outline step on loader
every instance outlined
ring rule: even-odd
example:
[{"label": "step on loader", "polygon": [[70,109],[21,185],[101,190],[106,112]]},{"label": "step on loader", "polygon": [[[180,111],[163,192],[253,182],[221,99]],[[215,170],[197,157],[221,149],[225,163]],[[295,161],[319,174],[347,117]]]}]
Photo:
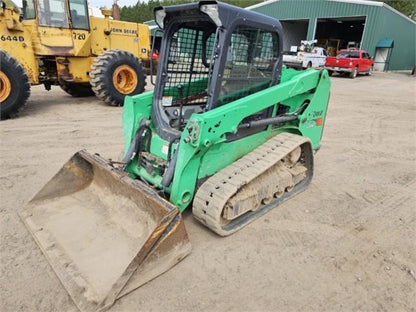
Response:
[{"label": "step on loader", "polygon": [[117,164],[83,151],[77,152],[29,203],[20,215],[77,306],[83,311],[102,310],[112,305],[115,300],[167,270],[187,255],[191,249],[181,214],[187,208],[191,209],[195,218],[221,236],[229,235],[305,189],[312,180],[314,153],[319,149],[329,100],[330,82],[327,71],[311,69],[297,71],[282,67],[282,27],[277,19],[215,1],[203,2],[155,8],[155,21],[164,32],[154,91],[126,98],[123,111],[123,125],[125,140],[124,160]]}]

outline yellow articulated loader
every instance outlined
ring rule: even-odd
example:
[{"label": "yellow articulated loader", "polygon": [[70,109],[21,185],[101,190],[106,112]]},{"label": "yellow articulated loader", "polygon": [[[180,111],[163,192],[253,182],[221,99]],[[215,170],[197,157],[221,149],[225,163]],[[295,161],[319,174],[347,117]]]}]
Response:
[{"label": "yellow articulated loader", "polygon": [[190,209],[197,220],[221,236],[232,234],[307,188],[313,177],[315,152],[319,149],[325,122],[331,82],[326,70],[309,69],[298,71],[283,67],[283,30],[279,21],[264,15],[215,1],[202,2],[155,8],[155,20],[163,32],[160,57],[154,91],[126,97],[123,109],[125,152],[122,161],[116,163],[83,151],[76,153],[27,205],[20,214],[22,219],[79,309],[83,311],[100,311],[110,306],[117,299],[167,270],[189,254],[191,248],[180,212]]},{"label": "yellow articulated loader", "polygon": [[95,95],[110,105],[122,105],[125,96],[143,93],[146,81],[143,62],[148,63],[150,55],[150,31],[147,25],[127,22],[111,19],[112,10],[101,9],[104,18],[89,16],[87,0],[23,0],[22,11],[10,1],[0,1],[0,89],[1,119],[12,117],[23,107],[30,94],[30,85],[43,84],[48,91],[52,85],[58,85],[66,92],[75,97],[79,97]]}]

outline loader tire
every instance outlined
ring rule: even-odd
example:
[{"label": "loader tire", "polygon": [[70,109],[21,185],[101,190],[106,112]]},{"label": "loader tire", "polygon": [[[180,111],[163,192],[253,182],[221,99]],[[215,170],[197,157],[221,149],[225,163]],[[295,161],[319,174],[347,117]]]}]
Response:
[{"label": "loader tire", "polygon": [[30,86],[29,79],[24,69],[17,60],[4,51],[0,51],[0,104],[1,112],[0,119],[2,120],[15,117],[20,110],[22,110],[30,94]]},{"label": "loader tire", "polygon": [[90,81],[92,89],[98,98],[99,98],[109,105],[118,106],[123,106],[125,95],[133,95],[143,93],[146,83],[146,77],[141,63],[138,58],[131,53],[121,50],[109,50],[111,51],[106,51],[95,59],[90,74]]},{"label": "loader tire", "polygon": [[59,81],[59,82],[61,89],[70,95],[74,97],[87,97],[95,95],[89,84],[84,84],[70,83],[63,81]]}]

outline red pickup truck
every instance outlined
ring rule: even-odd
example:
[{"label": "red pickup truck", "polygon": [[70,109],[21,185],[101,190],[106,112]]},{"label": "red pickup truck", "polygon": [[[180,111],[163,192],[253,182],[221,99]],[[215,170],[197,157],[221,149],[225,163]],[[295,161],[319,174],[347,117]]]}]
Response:
[{"label": "red pickup truck", "polygon": [[374,60],[370,56],[367,51],[363,50],[351,49],[346,50],[340,50],[339,54],[335,57],[327,57],[326,60],[325,67],[328,71],[330,76],[334,71],[340,74],[345,73],[349,74],[349,78],[355,78],[359,74],[364,73],[370,75],[373,73],[374,65]]}]

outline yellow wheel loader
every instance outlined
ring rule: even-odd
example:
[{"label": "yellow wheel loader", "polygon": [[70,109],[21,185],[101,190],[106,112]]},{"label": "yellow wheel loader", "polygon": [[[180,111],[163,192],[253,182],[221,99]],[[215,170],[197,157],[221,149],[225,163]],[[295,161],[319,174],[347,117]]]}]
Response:
[{"label": "yellow wheel loader", "polygon": [[230,235],[307,188],[312,181],[315,153],[320,147],[329,97],[330,79],[326,70],[307,69],[302,71],[284,68],[282,59],[283,31],[280,22],[270,17],[215,1],[202,2],[155,8],[155,21],[164,32],[154,91],[126,97],[123,109],[123,125],[125,141],[125,153],[121,162],[116,163],[83,151],[76,153],[27,205],[20,215],[75,303],[83,311],[102,311],[120,297],[164,272],[184,258],[191,250],[181,213],[188,208],[197,220],[221,236]]},{"label": "yellow wheel loader", "polygon": [[1,119],[12,117],[23,107],[30,94],[30,85],[44,84],[46,90],[50,90],[52,85],[58,85],[66,92],[75,97],[81,97],[94,95],[111,105],[122,105],[125,96],[143,93],[146,82],[145,72],[142,61],[148,63],[150,52],[150,34],[148,25],[119,21],[111,18],[112,10],[101,9],[104,18],[89,16],[87,0],[23,0],[22,11],[10,1],[0,1],[0,89]]}]

